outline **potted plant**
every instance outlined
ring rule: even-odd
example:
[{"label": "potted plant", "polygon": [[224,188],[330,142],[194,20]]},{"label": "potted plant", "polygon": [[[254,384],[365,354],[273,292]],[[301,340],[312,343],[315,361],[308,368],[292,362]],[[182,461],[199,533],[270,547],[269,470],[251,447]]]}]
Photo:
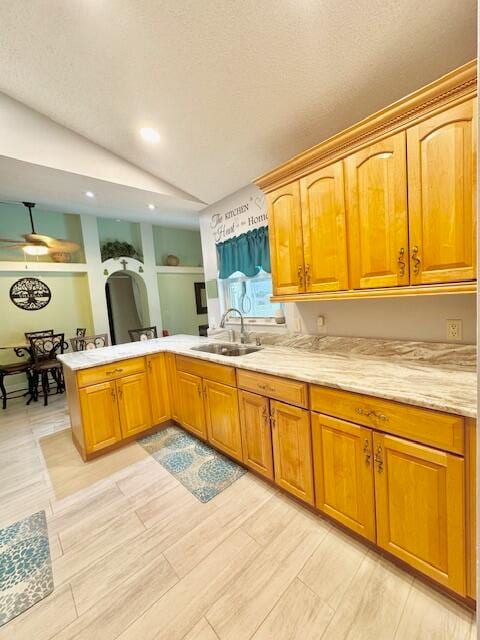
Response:
[{"label": "potted plant", "polygon": [[111,241],[104,243],[101,247],[101,255],[102,261],[112,258],[117,259],[121,257],[130,257],[142,261],[142,257],[130,243],[118,241]]}]

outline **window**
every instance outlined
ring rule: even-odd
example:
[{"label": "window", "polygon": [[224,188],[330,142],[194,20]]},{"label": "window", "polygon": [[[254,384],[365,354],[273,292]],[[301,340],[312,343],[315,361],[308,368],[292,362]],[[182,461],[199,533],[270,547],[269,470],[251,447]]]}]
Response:
[{"label": "window", "polygon": [[265,272],[261,271],[256,277],[246,277],[238,271],[228,278],[219,281],[221,294],[223,311],[231,307],[237,308],[243,313],[246,318],[256,319],[257,318],[273,318],[275,312],[281,308],[280,303],[270,303],[270,297],[272,294],[272,282],[271,275]]}]

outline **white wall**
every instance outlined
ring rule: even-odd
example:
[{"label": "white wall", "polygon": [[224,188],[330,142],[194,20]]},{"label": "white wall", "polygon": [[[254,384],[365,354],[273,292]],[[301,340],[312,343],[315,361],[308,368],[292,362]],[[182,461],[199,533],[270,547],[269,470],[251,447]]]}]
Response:
[{"label": "white wall", "polygon": [[[377,337],[431,341],[447,341],[446,332],[446,319],[461,319],[463,323],[463,342],[474,343],[476,336],[476,312],[474,295],[444,295],[442,296],[419,296],[415,297],[363,300],[345,300],[320,302],[284,303],[287,326],[290,331],[300,331],[313,334],[320,333],[317,327],[317,316],[324,315],[326,319],[326,330],[321,334],[366,337]],[[212,228],[212,216],[223,211],[230,211],[249,202],[249,210],[266,216],[266,203],[263,193],[254,185],[250,185],[203,210],[200,219],[200,228],[206,281],[217,278],[217,261],[214,230]],[[209,323],[214,319],[217,324],[221,314],[219,298],[208,298]]]}]

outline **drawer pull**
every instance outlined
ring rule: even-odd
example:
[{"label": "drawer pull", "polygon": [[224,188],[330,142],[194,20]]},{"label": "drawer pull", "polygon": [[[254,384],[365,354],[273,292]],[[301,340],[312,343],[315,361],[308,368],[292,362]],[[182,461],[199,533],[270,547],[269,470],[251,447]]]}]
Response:
[{"label": "drawer pull", "polygon": [[355,410],[356,413],[360,415],[363,415],[367,417],[372,416],[370,415],[374,414],[374,411],[365,409],[360,407],[357,407]]},{"label": "drawer pull", "polygon": [[274,387],[269,386],[271,385],[258,383],[258,387],[263,390],[266,391],[273,392],[275,391]]},{"label": "drawer pull", "polygon": [[113,375],[115,373],[119,373],[123,372],[123,368],[114,368],[116,369],[106,371],[106,375]]},{"label": "drawer pull", "polygon": [[355,410],[356,414],[362,415],[366,417],[374,417],[382,421],[388,421],[388,417],[386,415],[374,410],[370,410],[359,407],[358,406]]},{"label": "drawer pull", "polygon": [[383,469],[382,446],[378,446],[375,455],[375,462],[377,465],[377,472],[382,474],[383,470]]},{"label": "drawer pull", "polygon": [[365,456],[365,461],[367,466],[370,466],[371,454],[370,448],[369,445],[369,440],[365,439],[363,450],[363,452]]}]

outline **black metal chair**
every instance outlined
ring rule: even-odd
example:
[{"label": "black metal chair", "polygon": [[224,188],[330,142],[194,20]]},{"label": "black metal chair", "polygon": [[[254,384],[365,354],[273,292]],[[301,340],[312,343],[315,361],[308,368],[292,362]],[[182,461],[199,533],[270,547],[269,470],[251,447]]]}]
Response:
[{"label": "black metal chair", "polygon": [[157,330],[156,326],[151,326],[153,327],[148,327],[136,329],[128,330],[129,335],[132,342],[137,341],[143,341],[151,339],[157,338]]},{"label": "black metal chair", "polygon": [[[33,395],[32,387],[31,368],[31,361],[23,361],[14,363],[0,364],[0,390],[2,401],[2,408],[4,411],[7,407],[7,400],[20,397],[27,395],[31,395],[28,404],[31,400]],[[7,392],[4,382],[5,377],[22,374],[22,372],[26,374],[28,385],[28,389],[26,393],[24,389]]]},{"label": "black metal chair", "polygon": [[42,330],[29,332],[25,332],[24,334],[27,341],[34,337],[45,337],[53,335],[54,331],[53,329],[45,329],[47,330]]},{"label": "black metal chair", "polygon": [[70,341],[73,351],[81,351],[93,349],[102,348],[108,345],[108,334],[96,334],[98,335],[80,337],[72,338]]},{"label": "black metal chair", "polygon": [[50,385],[48,377],[50,373],[57,386],[57,393],[62,393],[64,389],[62,366],[56,355],[64,353],[65,342],[63,333],[58,333],[47,336],[30,338],[30,342],[32,355],[32,376],[33,398],[36,402],[38,399],[38,383],[41,382],[44,399],[44,405],[48,405],[48,395],[50,391]]},{"label": "black metal chair", "polygon": [[76,336],[77,338],[81,338],[85,337],[86,333],[86,328],[77,328],[76,331]]}]

